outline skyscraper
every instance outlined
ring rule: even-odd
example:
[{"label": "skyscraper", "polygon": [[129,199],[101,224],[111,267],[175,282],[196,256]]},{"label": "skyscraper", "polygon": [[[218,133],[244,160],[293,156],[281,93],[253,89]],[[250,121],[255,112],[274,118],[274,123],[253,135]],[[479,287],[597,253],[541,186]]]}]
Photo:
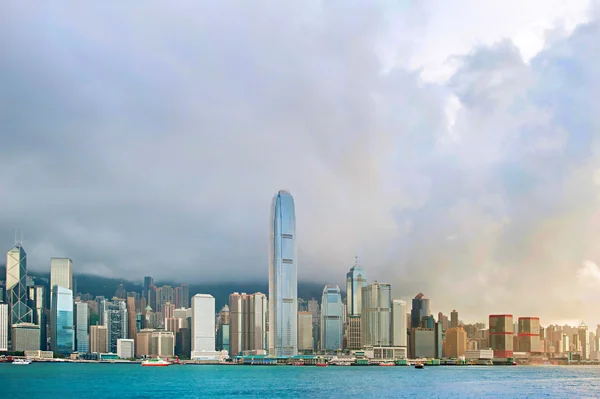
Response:
[{"label": "skyscraper", "polygon": [[294,199],[288,191],[279,191],[273,199],[271,209],[271,226],[269,268],[269,354],[275,356],[292,356],[298,354],[297,339],[297,259],[296,236],[296,223]]},{"label": "skyscraper", "polygon": [[[73,308],[72,275],[72,261],[68,258],[51,258],[50,263],[51,274],[50,272],[51,306],[50,321],[51,337],[50,344],[53,351],[64,354],[70,354],[74,349]],[[70,316],[70,322],[66,320]],[[58,293],[59,297],[55,297]]]},{"label": "skyscraper", "polygon": [[76,322],[75,329],[76,347],[76,351],[80,353],[89,353],[89,336],[88,332],[89,316],[89,308],[87,302],[75,302],[75,310],[76,314],[75,318]]},{"label": "skyscraper", "polygon": [[380,283],[376,281],[373,284],[363,287],[362,300],[363,300],[361,318],[362,337],[364,346],[390,346],[391,316],[391,285]]},{"label": "skyscraper", "polygon": [[451,315],[450,328],[454,328],[458,327],[458,321],[459,323],[458,316],[458,312],[455,310],[454,309],[451,313]]},{"label": "skyscraper", "polygon": [[321,306],[321,350],[332,351],[342,349],[343,326],[342,319],[342,300],[340,290],[338,286],[326,285],[323,290]]},{"label": "skyscraper", "polygon": [[72,260],[68,258],[51,258],[50,262],[51,270],[50,280],[50,285],[51,289],[56,285],[71,290],[73,289]]},{"label": "skyscraper", "polygon": [[254,350],[265,350],[267,347],[267,335],[266,331],[267,321],[267,299],[265,295],[261,293],[249,294],[232,293],[229,299],[229,339],[230,353],[237,356],[240,352]]},{"label": "skyscraper", "polygon": [[406,302],[398,299],[392,299],[392,340],[391,344],[395,347],[402,347],[407,348],[408,343],[407,340],[407,332],[406,317],[407,311]]},{"label": "skyscraper", "polygon": [[128,320],[128,335],[129,339],[133,339],[135,341],[137,333],[137,328],[136,317],[137,315],[135,307],[135,296],[128,296],[126,304]]},{"label": "skyscraper", "polygon": [[513,316],[509,314],[501,314],[497,315],[489,315],[489,340],[491,349],[494,351],[494,357],[501,358],[509,358],[513,356],[513,333],[514,329],[513,324]]},{"label": "skyscraper", "polygon": [[66,355],[74,352],[73,299],[72,290],[57,285],[53,285],[52,290],[51,323],[51,339],[52,351]]},{"label": "skyscraper", "polygon": [[313,351],[312,323],[312,313],[305,311],[299,311],[298,314],[298,347],[299,351]]},{"label": "skyscraper", "polygon": [[8,351],[8,341],[9,319],[9,308],[8,304],[4,303],[0,303],[0,351]]},{"label": "skyscraper", "polygon": [[355,264],[346,275],[346,281],[347,295],[346,299],[347,305],[347,315],[360,315],[362,307],[362,288],[367,285],[367,279],[366,274],[356,261]]},{"label": "skyscraper", "polygon": [[90,353],[104,353],[108,352],[108,330],[106,326],[96,325],[90,327]]},{"label": "skyscraper", "polygon": [[150,305],[150,299],[149,292],[151,288],[154,284],[153,278],[149,276],[145,276],[144,278],[144,282],[143,295],[146,299],[147,300],[147,304]]},{"label": "skyscraper", "polygon": [[214,356],[215,348],[215,300],[213,296],[208,294],[196,294],[192,299],[192,338],[191,359],[200,358],[204,357],[205,355],[209,357]]},{"label": "skyscraper", "polygon": [[47,322],[46,309],[46,291],[45,286],[39,285],[35,285],[31,287],[28,287],[29,291],[29,297],[33,315],[33,322],[40,327],[40,350],[46,350],[47,346],[47,330],[46,326]]},{"label": "skyscraper", "polygon": [[103,317],[104,324],[107,328],[108,332],[108,348],[111,353],[116,353],[117,349],[117,339],[128,338],[128,322],[126,304],[123,300],[115,299],[111,301],[104,301],[104,319]]},{"label": "skyscraper", "polygon": [[424,294],[420,293],[412,300],[411,319],[411,328],[417,328],[421,327],[421,321],[423,317],[431,315],[430,310],[429,299],[425,298]]},{"label": "skyscraper", "polygon": [[9,307],[9,326],[21,323],[33,323],[33,313],[30,307],[27,306],[26,271],[27,256],[21,244],[17,244],[16,246],[7,252],[6,271],[6,296]]}]

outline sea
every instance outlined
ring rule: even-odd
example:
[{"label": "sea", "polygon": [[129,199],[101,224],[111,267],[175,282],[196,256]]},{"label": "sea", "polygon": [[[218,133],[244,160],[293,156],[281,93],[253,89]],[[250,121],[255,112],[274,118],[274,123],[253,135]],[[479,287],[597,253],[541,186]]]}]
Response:
[{"label": "sea", "polygon": [[202,365],[187,365],[163,367],[142,367],[137,364],[34,363],[30,365],[0,364],[0,398],[244,398],[478,398],[600,398],[600,367],[588,366],[449,366],[427,367],[421,370],[410,367],[351,367],[263,366]]}]

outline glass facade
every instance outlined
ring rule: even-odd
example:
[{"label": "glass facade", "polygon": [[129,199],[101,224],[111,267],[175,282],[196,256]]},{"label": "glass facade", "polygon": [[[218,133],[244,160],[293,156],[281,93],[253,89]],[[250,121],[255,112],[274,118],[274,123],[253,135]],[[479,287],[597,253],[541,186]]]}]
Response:
[{"label": "glass facade", "polygon": [[108,350],[113,353],[116,353],[117,349],[117,340],[127,338],[128,328],[128,322],[126,304],[124,300],[114,300],[110,301],[104,301],[104,324],[108,330]]},{"label": "glass facade", "polygon": [[421,321],[423,317],[431,315],[430,310],[429,301],[421,292],[412,300],[411,319],[411,328],[417,328],[421,327]]},{"label": "glass facade", "polygon": [[356,264],[355,264],[346,275],[347,311],[347,315],[360,315],[362,310],[362,288],[367,285],[367,279],[366,274],[362,268]]},{"label": "glass facade", "polygon": [[343,307],[340,290],[338,286],[331,286],[327,285],[323,290],[321,310],[321,350],[332,351],[342,349],[343,328],[342,317]]},{"label": "glass facade", "polygon": [[19,244],[7,252],[6,273],[6,297],[9,304],[10,310],[9,324],[12,325],[22,323],[33,323],[33,313],[31,309],[27,304],[26,264],[27,256],[22,246]]},{"label": "glass facade", "polygon": [[363,288],[363,302],[361,318],[362,337],[364,346],[389,346],[391,341],[390,337],[391,325],[391,285],[375,282]]},{"label": "glass facade", "polygon": [[279,191],[272,201],[269,267],[269,354],[275,356],[292,356],[298,354],[297,339],[297,262],[295,206],[293,197],[286,191]]},{"label": "glass facade", "polygon": [[51,342],[53,351],[59,353],[67,355],[74,351],[73,300],[73,296],[72,291],[66,288],[55,285],[52,288],[52,304],[51,309],[52,333]]},{"label": "glass facade", "polygon": [[82,353],[89,353],[89,338],[88,329],[89,311],[88,304],[84,302],[76,302],[76,348],[77,352]]}]

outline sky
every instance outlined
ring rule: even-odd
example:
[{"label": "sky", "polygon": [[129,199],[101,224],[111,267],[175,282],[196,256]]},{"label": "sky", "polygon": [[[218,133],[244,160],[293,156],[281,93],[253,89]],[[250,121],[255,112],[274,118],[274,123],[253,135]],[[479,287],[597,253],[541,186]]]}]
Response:
[{"label": "sky", "polygon": [[48,271],[50,256],[72,257],[75,272],[136,279],[146,275],[185,282],[267,281],[270,200],[279,189],[290,190],[296,201],[299,280],[342,285],[356,255],[371,280],[392,283],[394,297],[408,299],[421,292],[431,299],[432,310],[447,313],[456,308],[464,321],[485,321],[492,312],[541,317],[542,324],[567,321],[599,324],[600,266],[600,111],[596,98],[600,90],[600,4],[594,0],[413,1],[228,1],[193,2],[62,2],[0,1],[0,241],[7,252],[22,230],[30,270]]}]

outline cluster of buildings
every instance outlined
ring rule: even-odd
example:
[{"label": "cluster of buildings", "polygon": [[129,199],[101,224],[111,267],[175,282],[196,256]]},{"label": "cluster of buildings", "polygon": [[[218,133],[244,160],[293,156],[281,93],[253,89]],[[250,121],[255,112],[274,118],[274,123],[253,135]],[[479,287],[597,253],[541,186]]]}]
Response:
[{"label": "cluster of buildings", "polygon": [[214,297],[208,294],[190,296],[189,285],[157,287],[151,277],[145,277],[142,292],[129,292],[120,284],[112,298],[78,293],[73,275],[73,262],[67,258],[50,258],[50,280],[29,278],[27,274],[27,255],[22,245],[18,244],[7,252],[6,279],[0,291],[0,351],[37,353],[40,357],[67,356],[87,359],[161,357],[176,357],[203,360],[223,360],[229,357],[262,356],[281,358],[311,354],[335,355],[358,352],[374,359],[436,358],[503,359],[548,355],[582,359],[600,359],[600,325],[594,334],[583,323],[580,327],[557,326],[541,327],[538,317],[520,317],[515,321],[511,314],[489,315],[489,327],[482,324],[467,325],[458,320],[458,312],[452,311],[449,317],[439,312],[436,318],[431,314],[430,300],[421,293],[415,296],[409,310],[406,301],[393,298],[390,284],[368,280],[365,270],[356,262],[346,275],[345,296],[338,285],[325,285],[321,298],[301,299],[297,292],[297,254],[294,198],[286,191],[280,191],[274,196],[271,208],[271,224],[268,293],[232,293],[227,304],[217,314]]}]

